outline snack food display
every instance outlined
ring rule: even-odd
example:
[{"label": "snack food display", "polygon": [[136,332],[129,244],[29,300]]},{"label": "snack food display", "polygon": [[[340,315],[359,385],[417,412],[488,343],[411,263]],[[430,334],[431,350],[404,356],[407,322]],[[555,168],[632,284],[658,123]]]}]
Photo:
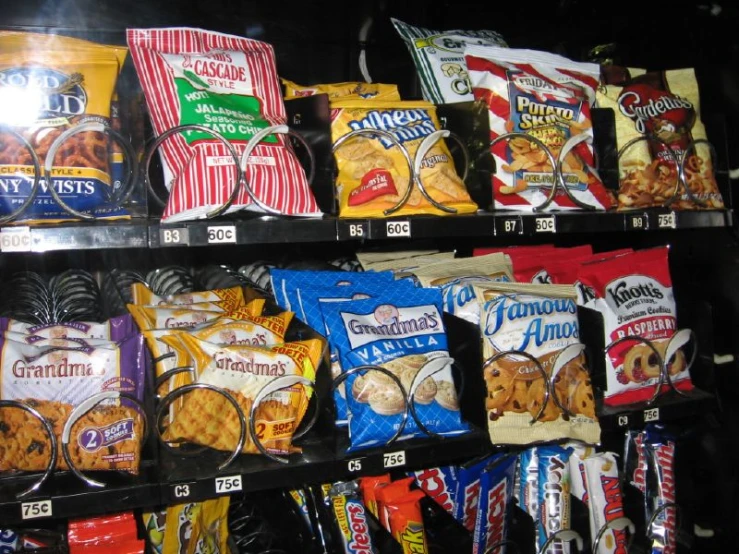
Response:
[{"label": "snack food display", "polygon": [[621,405],[648,400],[654,394],[664,362],[674,386],[681,390],[690,390],[692,386],[686,357],[682,349],[678,349],[670,360],[664,360],[670,340],[677,331],[676,308],[668,262],[668,247],[661,247],[632,253],[581,266],[578,279],[592,292],[592,297],[585,305],[603,314],[606,346],[625,337],[639,337],[648,341],[626,340],[608,350],[606,358],[607,388],[603,401],[609,405]]},{"label": "snack food display", "polygon": [[[475,97],[488,105],[491,140],[512,132],[530,135],[548,149],[556,163],[563,150],[562,177],[550,208],[575,209],[584,205],[598,209],[610,209],[612,201],[595,169],[592,145],[593,134],[590,108],[594,101],[600,71],[598,65],[574,62],[558,55],[535,51],[510,49],[491,46],[467,46],[465,54]],[[493,177],[493,191],[495,207],[530,211],[545,203],[555,182],[553,162],[538,143],[517,135],[508,141],[502,140],[490,148],[498,170]],[[561,185],[565,186],[577,203],[566,194]],[[573,141],[581,134],[582,142]]]},{"label": "snack food display", "polygon": [[[109,135],[95,129],[89,129],[73,134],[61,143],[55,141],[81,123],[111,124],[111,106],[118,77],[127,53],[126,47],[102,45],[79,39],[47,34],[3,31],[0,35],[0,74],[4,76],[0,89],[5,101],[16,108],[6,111],[0,123],[21,134],[38,155],[41,172],[52,145],[56,144],[50,183],[63,202],[73,209],[100,218],[110,219],[128,217],[129,212],[111,200],[122,194],[111,177],[111,153]],[[0,137],[0,190],[0,217],[10,214],[26,201],[31,192],[33,169],[31,152],[13,135],[4,130]],[[51,223],[75,218],[55,201],[43,179],[37,197],[21,216],[25,220]]]},{"label": "snack food display", "polygon": [[[615,114],[617,147],[622,151],[619,166],[618,210],[625,210],[667,205],[677,209],[722,208],[724,203],[716,181],[710,148],[705,142],[692,145],[693,141],[706,140],[706,132],[701,119],[699,89],[694,69],[690,68],[662,71],[647,71],[643,69],[613,67],[604,71],[604,85],[598,88],[597,102],[600,107],[613,109]],[[680,165],[684,159],[684,176],[680,176]]]},{"label": "snack food display", "polygon": [[411,25],[392,18],[391,21],[406,44],[412,57],[419,76],[424,98],[437,104],[470,101],[474,99],[463,52],[467,44],[507,46],[503,37],[495,31],[481,30],[476,31],[464,30],[452,30],[441,32]]},{"label": "snack food display", "polygon": [[[127,29],[128,44],[145,93],[155,132],[159,135],[179,125],[201,125],[219,133],[228,140],[238,155],[242,154],[249,140],[259,132],[271,126],[285,124],[287,118],[278,79],[272,45],[255,40],[192,28],[168,28],[164,29]],[[171,137],[161,145],[162,160],[169,197],[161,220],[171,222],[202,218],[226,204],[238,183],[230,149],[209,133],[192,130]],[[284,135],[272,134],[264,138],[256,147],[246,165],[244,176],[254,195],[262,204],[282,214],[317,216],[321,213],[309,188],[305,173]],[[228,212],[245,209],[261,212],[265,210],[253,200],[242,186]]]},{"label": "snack food display", "polygon": [[[449,213],[434,206],[422,193],[417,180],[421,180],[426,191],[434,201],[458,214],[469,214],[477,211],[477,206],[470,197],[462,180],[457,174],[451,154],[442,137],[427,150],[425,139],[440,129],[435,105],[425,102],[410,102],[339,99],[331,103],[333,112],[331,128],[332,140],[335,143],[350,133],[359,130],[377,130],[383,134],[356,136],[347,140],[334,152],[339,174],[336,180],[336,194],[339,206],[339,217],[386,217],[386,210],[392,210],[408,195],[406,203],[391,214],[397,216],[419,214],[445,215]],[[411,172],[405,154],[397,147],[398,142],[406,150],[413,163],[420,152],[422,157],[418,174]]]},{"label": "snack food display", "polygon": [[[483,336],[484,378],[487,389],[486,406],[490,436],[494,443],[524,444],[570,438],[593,444],[600,441],[600,428],[595,415],[595,399],[589,374],[579,341],[579,330],[574,288],[566,285],[537,285],[513,283],[497,283],[475,288],[481,308],[480,328]],[[547,395],[547,384],[539,366],[552,383],[551,394]],[[487,361],[504,352],[512,352],[492,362]]]}]

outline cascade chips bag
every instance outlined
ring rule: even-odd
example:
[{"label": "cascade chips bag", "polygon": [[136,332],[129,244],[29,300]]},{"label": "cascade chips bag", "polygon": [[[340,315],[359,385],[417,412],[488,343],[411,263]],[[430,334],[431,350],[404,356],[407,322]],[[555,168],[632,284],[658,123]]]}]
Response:
[{"label": "cascade chips bag", "polygon": [[[128,51],[123,47],[99,45],[88,41],[53,35],[0,31],[0,89],[7,109],[0,114],[0,122],[24,136],[36,151],[42,173],[47,155],[53,143],[66,131],[79,124],[92,122],[110,126],[111,110],[117,79]],[[51,185],[66,204],[77,210],[101,218],[126,218],[129,213],[111,201],[118,193],[111,175],[112,147],[106,134],[95,131],[84,131],[70,137],[58,148],[53,164]],[[30,195],[34,171],[30,152],[14,137],[6,133],[0,133],[0,216],[10,213],[18,208]],[[46,181],[42,175],[38,195],[22,216],[35,222],[52,222],[74,218],[53,200]]]},{"label": "cascade chips bag", "polygon": [[[564,181],[568,189],[577,200],[598,209],[611,208],[611,198],[595,170],[592,143],[593,134],[590,110],[598,83],[599,67],[595,64],[577,63],[557,55],[542,52],[494,47],[469,46],[465,53],[476,100],[481,100],[488,106],[491,140],[510,132],[526,133],[540,140],[549,150],[556,160],[569,138],[585,133],[589,140],[578,144],[565,155],[562,166]],[[515,137],[507,141],[502,140],[490,149],[498,171],[492,176],[495,207],[531,210],[545,201],[553,185],[553,168],[546,154],[539,146],[523,137]],[[577,205],[560,189],[549,207],[561,209],[577,209]]]},{"label": "cascade chips bag", "polygon": [[[205,126],[223,135],[241,155],[248,142],[256,133],[270,126],[286,124],[286,114],[276,70],[272,45],[250,39],[190,28],[168,28],[164,29],[129,29],[127,33],[131,53],[145,93],[155,132],[160,134],[178,125],[196,124]],[[161,220],[171,222],[200,218],[227,202],[235,185],[235,170],[231,156],[225,146],[211,135],[196,131],[174,135],[161,146],[165,182],[171,194]],[[269,135],[261,141],[248,161],[245,176],[255,195],[265,204],[285,214],[317,216],[321,214],[309,188],[305,174],[284,135]],[[228,212],[244,209],[262,211],[250,198],[243,186]]]},{"label": "cascade chips bag", "polygon": [[318,94],[327,94],[330,99],[339,98],[350,98],[384,100],[398,101],[401,100],[396,84],[387,84],[356,82],[350,82],[326,84],[320,84],[309,86],[302,86],[282,78],[282,82],[285,87],[285,95],[286,99],[310,96]]},{"label": "cascade chips bag", "polygon": [[706,206],[700,206],[693,202],[681,185],[673,206],[678,209],[723,208],[723,201],[715,179],[713,165],[708,146],[703,143],[690,148],[692,140],[706,139],[706,132],[700,116],[700,104],[698,84],[693,68],[654,72],[647,72],[641,69],[613,68],[605,71],[606,84],[598,89],[598,107],[613,109],[615,114],[617,146],[621,150],[629,141],[651,134],[664,141],[640,141],[625,150],[619,162],[619,181],[618,208],[622,210],[664,205],[674,196],[678,179],[678,169],[668,147],[679,162],[686,154],[685,177],[692,195]]},{"label": "cascade chips bag", "polygon": [[[417,214],[446,215],[436,208],[422,195],[409,170],[407,161],[395,143],[386,138],[363,135],[348,140],[335,153],[338,170],[337,189],[340,217],[384,217],[383,211],[393,207],[405,196],[409,186],[414,187],[406,204],[392,215],[397,216]],[[332,139],[334,143],[350,132],[361,129],[374,129],[390,133],[409,153],[411,160],[415,160],[420,145],[427,136],[440,129],[435,106],[426,102],[405,102],[338,99],[332,103]],[[471,199],[461,178],[457,175],[451,155],[442,138],[425,155],[421,164],[420,177],[429,195],[437,202],[454,209],[460,214],[476,212],[477,206]]]}]

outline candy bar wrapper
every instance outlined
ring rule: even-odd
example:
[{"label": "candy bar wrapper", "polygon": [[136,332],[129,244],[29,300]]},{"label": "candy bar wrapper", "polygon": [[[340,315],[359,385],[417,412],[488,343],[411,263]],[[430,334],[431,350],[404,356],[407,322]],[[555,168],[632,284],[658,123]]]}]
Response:
[{"label": "candy bar wrapper", "polygon": [[675,554],[676,550],[677,522],[677,513],[676,506],[664,506],[676,503],[676,485],[674,469],[675,449],[675,442],[668,437],[660,434],[649,428],[646,432],[646,448],[647,462],[650,472],[654,477],[655,486],[648,488],[645,496],[648,521],[657,513],[648,535],[652,543],[651,554]]},{"label": "candy bar wrapper", "polygon": [[289,490],[289,494],[295,503],[302,517],[305,521],[308,527],[308,528],[312,528],[312,524],[310,518],[307,502],[304,491],[300,489]]},{"label": "candy bar wrapper", "polygon": [[[579,462],[584,471],[590,508],[589,513],[591,536],[594,540],[601,528],[611,521],[624,516],[623,500],[615,454],[606,452],[587,457]],[[607,554],[626,553],[627,539],[626,532],[608,529],[602,537],[596,554]],[[577,481],[576,475],[572,475],[572,482]],[[574,454],[571,460],[575,458]]]},{"label": "candy bar wrapper", "polygon": [[586,479],[584,460],[594,453],[593,449],[576,443],[572,443],[568,445],[573,451],[569,461],[569,467],[571,483],[571,495],[583,502],[586,506],[589,505],[589,497]]},{"label": "candy bar wrapper", "polygon": [[631,485],[644,494],[647,486],[647,474],[648,468],[644,433],[633,431],[629,431],[626,436],[626,440],[624,456],[626,468],[625,472],[629,479]]},{"label": "candy bar wrapper", "polygon": [[343,548],[342,552],[347,554],[370,553],[374,552],[367,519],[365,508],[360,499],[356,482],[348,482],[335,484],[329,492],[335,520],[342,542]]},{"label": "candy bar wrapper", "polygon": [[519,477],[520,490],[519,495],[521,508],[527,513],[536,521],[538,517],[538,456],[536,448],[530,448],[520,453],[519,470],[520,479]]},{"label": "candy bar wrapper", "polygon": [[454,516],[456,504],[456,485],[458,481],[457,471],[455,467],[451,466],[441,467],[429,468],[418,471],[414,471],[409,474],[415,478],[416,483],[425,493],[450,514]]},{"label": "candy bar wrapper", "polygon": [[377,489],[390,483],[391,481],[389,473],[384,475],[364,477],[360,479],[360,490],[364,506],[377,518],[379,519],[379,515],[376,495]]},{"label": "candy bar wrapper", "polygon": [[420,500],[426,495],[420,490],[415,490],[391,500],[384,506],[387,511],[391,534],[400,545],[404,554],[428,554],[429,550],[420,507]]},{"label": "candy bar wrapper", "polygon": [[[481,479],[479,503],[473,536],[473,554],[485,554],[494,545],[506,539],[508,524],[509,507],[512,501],[517,462],[517,457],[508,455],[499,455],[482,473]],[[494,552],[505,554],[506,546],[502,546]]]},{"label": "candy bar wrapper", "polygon": [[383,526],[391,533],[389,513],[387,505],[394,500],[402,497],[411,492],[410,487],[413,480],[412,476],[407,478],[399,479],[379,488],[375,493],[377,501],[378,518]]},{"label": "candy bar wrapper", "polygon": [[486,457],[481,459],[459,467],[457,472],[458,476],[458,480],[456,492],[456,503],[454,516],[464,527],[470,531],[474,531],[480,497],[480,482],[483,470],[491,461],[491,457]]},{"label": "candy bar wrapper", "polygon": [[[554,445],[539,447],[538,452],[538,489],[539,517],[537,523],[537,549],[541,549],[547,540],[549,536],[561,530],[570,528],[571,507],[570,502],[570,492],[571,488],[569,466],[569,458],[572,453],[572,449]],[[566,554],[570,552],[569,544],[563,543],[557,553]]]}]

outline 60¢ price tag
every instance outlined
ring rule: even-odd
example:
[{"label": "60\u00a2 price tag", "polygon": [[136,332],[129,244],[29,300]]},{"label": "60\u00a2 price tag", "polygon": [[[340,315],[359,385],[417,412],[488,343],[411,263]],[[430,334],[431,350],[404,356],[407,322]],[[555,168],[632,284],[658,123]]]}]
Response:
[{"label": "60\u00a2 price tag", "polygon": [[29,252],[31,249],[31,232],[30,227],[13,227],[0,230],[0,251],[5,252]]},{"label": "60\u00a2 price tag", "polygon": [[386,236],[389,238],[394,238],[411,237],[411,230],[409,221],[386,221]]},{"label": "60\u00a2 price tag", "polygon": [[21,515],[23,520],[50,517],[52,516],[52,504],[51,500],[41,500],[39,501],[25,502],[21,503]]},{"label": "60\u00a2 price tag", "polygon": [[236,228],[233,224],[229,226],[212,226],[207,228],[207,238],[209,244],[217,244],[236,243]]},{"label": "60\u00a2 price tag", "polygon": [[535,222],[534,232],[539,233],[556,233],[556,225],[554,216],[550,216],[546,217],[536,217]]},{"label": "60\u00a2 price tag", "polygon": [[236,492],[242,491],[242,479],[241,475],[234,475],[236,476],[219,477],[215,478],[215,492],[218,494],[230,494]]}]

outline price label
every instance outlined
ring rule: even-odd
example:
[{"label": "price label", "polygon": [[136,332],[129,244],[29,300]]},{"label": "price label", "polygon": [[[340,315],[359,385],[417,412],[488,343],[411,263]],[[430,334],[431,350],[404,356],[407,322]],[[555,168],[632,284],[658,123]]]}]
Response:
[{"label": "price label", "polygon": [[21,515],[23,520],[52,517],[52,504],[51,500],[39,500],[41,501],[25,502],[21,503]]},{"label": "price label", "polygon": [[215,478],[215,490],[217,494],[230,494],[236,492],[242,491],[242,479],[241,475],[234,475],[236,476],[219,477]]},{"label": "price label", "polygon": [[403,467],[406,463],[406,455],[405,451],[397,451],[390,453],[385,453],[383,456],[383,464],[384,468]]},{"label": "price label", "polygon": [[625,217],[625,229],[628,231],[640,231],[647,230],[649,226],[649,220],[647,214],[627,214]]},{"label": "price label", "polygon": [[659,421],[660,417],[660,413],[659,408],[651,408],[653,409],[648,409],[644,411],[644,422],[646,423],[650,422]]},{"label": "price label", "polygon": [[209,226],[207,230],[208,244],[215,244],[236,243],[236,228],[233,224],[229,226]]},{"label": "price label", "polygon": [[343,222],[339,222],[337,231],[338,231],[338,240],[351,240],[364,239],[369,236],[369,227],[368,222],[359,222],[353,223]]},{"label": "price label", "polygon": [[519,235],[523,233],[523,225],[520,217],[496,217],[495,219],[494,228],[495,234],[503,236],[508,235]]},{"label": "price label", "polygon": [[627,427],[629,423],[629,417],[625,415],[620,415],[622,416],[618,416],[618,426],[621,427]]},{"label": "price label", "polygon": [[554,216],[548,216],[546,217],[537,217],[535,220],[535,224],[534,231],[537,233],[556,233],[556,225]]},{"label": "price label", "polygon": [[31,249],[31,231],[29,227],[15,227],[13,228],[5,228],[0,231],[0,251],[5,252],[29,252]]},{"label": "price label", "polygon": [[409,221],[386,221],[386,234],[388,238],[394,238],[411,237],[411,230]]},{"label": "price label", "polygon": [[658,227],[661,229],[669,228],[670,229],[676,229],[677,226],[676,221],[676,216],[675,212],[671,212],[666,214],[658,214]]},{"label": "price label", "polygon": [[349,472],[358,472],[362,470],[362,460],[360,459],[352,459],[354,460],[349,460],[347,463],[347,467]]},{"label": "price label", "polygon": [[187,246],[189,243],[189,228],[160,228],[159,232],[160,238],[160,245],[165,246]]},{"label": "price label", "polygon": [[191,495],[190,485],[186,484],[179,485],[173,485],[173,496],[178,499],[187,498]]}]

